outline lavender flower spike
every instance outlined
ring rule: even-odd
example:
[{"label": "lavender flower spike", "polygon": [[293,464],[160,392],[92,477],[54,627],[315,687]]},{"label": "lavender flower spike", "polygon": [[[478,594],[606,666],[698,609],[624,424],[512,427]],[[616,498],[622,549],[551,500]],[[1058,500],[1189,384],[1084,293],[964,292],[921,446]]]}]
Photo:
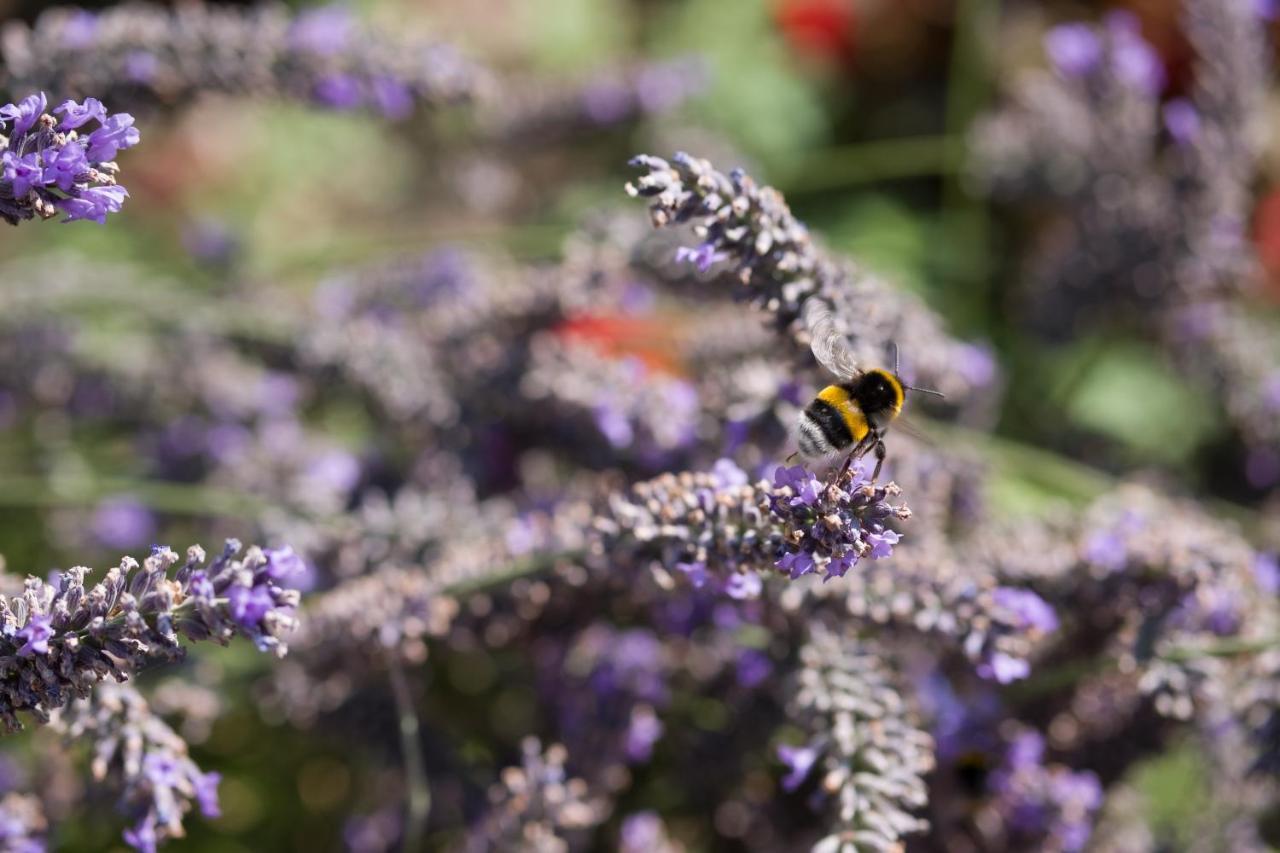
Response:
[{"label": "lavender flower spike", "polygon": [[63,571],[56,586],[29,576],[22,596],[0,600],[0,720],[9,732],[20,728],[16,713],[27,710],[46,722],[51,711],[87,694],[108,675],[120,682],[150,663],[183,656],[182,638],[192,641],[210,639],[225,645],[234,634],[251,638],[260,650],[269,650],[281,657],[287,649],[281,637],[293,628],[298,592],[281,588],[279,567],[290,564],[254,546],[239,559],[240,543],[231,539],[221,554],[205,566],[205,552],[197,545],[188,549],[186,560],[172,576],[169,571],[180,559],[171,549],[157,545],[141,567],[131,558],[126,558],[91,589],[83,584],[88,568],[76,567]]},{"label": "lavender flower spike", "polygon": [[138,851],[154,853],[159,843],[185,835],[182,820],[194,804],[207,819],[220,816],[217,791],[220,774],[202,771],[189,756],[186,742],[154,713],[143,696],[130,685],[105,684],[88,698],[79,700],[55,713],[50,725],[74,741],[91,740],[95,745],[91,771],[98,782],[111,778],[122,787],[121,810],[130,815],[135,824],[123,832],[124,840]]},{"label": "lavender flower spike", "polygon": [[[802,650],[799,686],[792,703],[791,714],[812,736],[810,748],[821,752],[820,759],[806,755],[805,760],[823,768],[822,789],[836,799],[835,829],[813,847],[814,851],[877,850],[900,849],[903,837],[926,829],[927,823],[913,814],[927,803],[927,789],[923,778],[934,766],[933,738],[916,726],[903,700],[891,681],[878,655],[854,638],[836,634],[817,624],[809,642]],[[793,761],[793,773],[802,767]]]},{"label": "lavender flower spike", "polygon": [[964,367],[972,362],[972,345],[949,338],[939,317],[918,300],[844,259],[827,253],[813,240],[807,227],[792,214],[783,195],[769,186],[761,186],[739,168],[725,174],[715,169],[709,161],[680,152],[669,161],[650,155],[635,156],[629,164],[644,173],[625,186],[628,195],[648,199],[652,224],[658,228],[688,223],[700,242],[674,254],[679,268],[691,265],[703,274],[724,268],[741,282],[743,296],[776,316],[778,330],[790,332],[797,345],[818,347],[818,335],[809,323],[797,323],[807,303],[814,298],[829,305],[830,329],[844,338],[860,362],[884,363],[892,340],[910,355],[914,378],[946,394],[952,401],[974,396],[990,387],[994,376],[977,377]]},{"label": "lavender flower spike", "polygon": [[33,94],[15,104],[0,105],[0,218],[14,225],[37,216],[47,219],[64,213],[66,222],[85,219],[103,223],[107,215],[119,211],[129,193],[116,183],[115,154],[138,143],[140,137],[132,116],[125,113],[108,114],[100,102],[90,97],[82,105],[69,100],[53,111],[63,116],[60,120],[46,111],[48,104],[44,93]]},{"label": "lavender flower spike", "polygon": [[752,486],[733,463],[723,460],[710,473],[667,474],[635,486],[630,497],[614,496],[609,512],[595,520],[601,549],[614,556],[632,549],[637,557],[658,558],[665,568],[686,573],[697,587],[710,581],[734,598],[756,597],[760,588],[759,573],[777,570],[795,578],[815,571],[827,578],[842,576],[860,560],[888,556],[898,535],[886,525],[911,517],[908,507],[888,502],[900,493],[894,484],[873,485],[855,467],[824,483],[802,467],[778,469],[772,482],[763,479]]}]

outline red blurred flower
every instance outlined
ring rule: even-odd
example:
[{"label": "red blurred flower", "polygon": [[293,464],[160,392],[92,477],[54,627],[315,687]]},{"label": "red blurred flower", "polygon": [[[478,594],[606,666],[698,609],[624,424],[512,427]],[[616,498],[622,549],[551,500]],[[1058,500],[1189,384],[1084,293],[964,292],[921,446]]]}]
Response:
[{"label": "red blurred flower", "polygon": [[1254,239],[1259,258],[1267,276],[1268,290],[1273,299],[1280,299],[1280,188],[1273,188],[1258,202],[1254,216]]},{"label": "red blurred flower", "polygon": [[851,63],[855,52],[856,16],[853,0],[778,0],[775,13],[775,21],[791,48],[800,56],[843,66]]}]

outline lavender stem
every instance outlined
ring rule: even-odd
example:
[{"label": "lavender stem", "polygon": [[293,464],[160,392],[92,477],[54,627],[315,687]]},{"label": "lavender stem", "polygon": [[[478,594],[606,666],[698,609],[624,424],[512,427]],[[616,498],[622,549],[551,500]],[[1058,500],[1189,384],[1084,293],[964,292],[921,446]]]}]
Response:
[{"label": "lavender stem", "polygon": [[389,674],[398,716],[398,728],[403,756],[407,796],[407,816],[405,828],[403,850],[418,850],[430,812],[431,800],[429,784],[422,758],[419,731],[419,721],[408,682],[398,656],[389,656]]}]

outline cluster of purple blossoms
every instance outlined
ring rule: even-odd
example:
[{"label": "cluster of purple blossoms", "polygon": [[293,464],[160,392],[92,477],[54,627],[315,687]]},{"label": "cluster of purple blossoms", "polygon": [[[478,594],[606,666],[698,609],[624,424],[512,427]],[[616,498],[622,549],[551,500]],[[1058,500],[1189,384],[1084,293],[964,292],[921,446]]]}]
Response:
[{"label": "cluster of purple blossoms", "polygon": [[778,468],[773,479],[750,484],[748,475],[727,459],[719,461],[711,472],[668,475],[634,486],[630,496],[615,495],[607,512],[596,520],[602,551],[615,558],[631,551],[633,560],[657,557],[666,571],[684,573],[695,587],[711,586],[734,598],[750,599],[761,595],[763,575],[775,570],[795,579],[814,572],[828,578],[843,577],[859,560],[889,557],[900,535],[886,525],[911,517],[907,506],[888,502],[899,493],[893,483],[878,486],[866,481],[858,467],[851,467],[825,483],[803,468]]},{"label": "cluster of purple blossoms", "polygon": [[1039,849],[1056,853],[1075,853],[1084,849],[1091,835],[1095,815],[1102,803],[1103,791],[1097,775],[1087,771],[1074,771],[1064,766],[1045,763],[1045,739],[1035,731],[1023,731],[1009,741],[1003,761],[992,773],[988,784],[995,797],[989,806],[1001,816],[1005,832],[1011,836],[1004,842],[1015,848],[1027,849],[1032,845]]},{"label": "cluster of purple blossoms", "polygon": [[88,219],[102,224],[109,213],[119,212],[129,192],[116,182],[119,169],[115,161],[118,152],[136,145],[140,137],[132,116],[126,113],[110,114],[98,99],[90,97],[81,102],[67,100],[49,112],[46,94],[39,92],[0,107],[0,218],[14,225],[37,216],[46,219],[62,214],[65,222]]},{"label": "cluster of purple blossoms", "polygon": [[282,588],[282,582],[299,570],[299,559],[290,549],[266,550],[251,548],[239,559],[240,543],[233,540],[207,566],[204,550],[193,545],[175,573],[169,571],[180,562],[176,552],[156,545],[142,565],[127,557],[92,588],[84,585],[89,568],[70,568],[48,582],[29,576],[22,595],[0,600],[0,718],[9,732],[21,728],[16,714],[27,710],[44,722],[52,711],[87,695],[107,676],[121,682],[153,662],[181,657],[185,651],[180,641],[212,640],[225,645],[235,635],[248,637],[261,649],[282,656],[287,649],[283,637],[293,628],[298,592]]},{"label": "cluster of purple blossoms", "polygon": [[0,798],[0,847],[12,853],[46,853],[47,848],[44,835],[48,825],[39,799],[33,796],[9,791]]},{"label": "cluster of purple blossoms", "polygon": [[390,37],[365,29],[346,6],[319,7],[291,17],[282,7],[266,6],[248,10],[218,5],[186,4],[174,9],[134,2],[99,12],[57,7],[44,12],[33,25],[6,24],[0,49],[9,88],[39,88],[71,97],[94,95],[141,110],[186,103],[201,93],[214,92],[289,97],[335,109],[370,109],[391,120],[404,119],[420,107],[468,101],[484,86],[484,74],[447,46]]}]

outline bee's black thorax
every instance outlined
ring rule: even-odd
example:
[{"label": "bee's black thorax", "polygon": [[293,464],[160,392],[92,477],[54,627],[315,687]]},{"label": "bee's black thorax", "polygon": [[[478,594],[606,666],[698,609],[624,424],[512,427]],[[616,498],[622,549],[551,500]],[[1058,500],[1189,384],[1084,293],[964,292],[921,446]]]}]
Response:
[{"label": "bee's black thorax", "polygon": [[900,410],[904,399],[904,390],[900,381],[887,371],[877,369],[870,370],[843,386],[848,392],[859,408],[868,419],[886,422],[896,416]]}]

